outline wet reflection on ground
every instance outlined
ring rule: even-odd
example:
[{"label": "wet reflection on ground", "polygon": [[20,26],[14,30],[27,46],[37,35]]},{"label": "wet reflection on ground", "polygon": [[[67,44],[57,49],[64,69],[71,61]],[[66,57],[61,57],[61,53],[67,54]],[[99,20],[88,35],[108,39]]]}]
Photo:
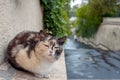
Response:
[{"label": "wet reflection on ground", "polygon": [[[73,40],[67,40],[70,41],[66,43],[65,48],[65,54],[66,64],[67,70],[68,80],[71,79],[116,79],[120,78],[120,53],[119,51],[113,52],[97,49],[92,49],[89,45],[88,47],[85,45]],[[71,43],[72,45],[70,45]],[[70,46],[68,47],[66,46]],[[71,46],[71,49],[70,47]]]}]

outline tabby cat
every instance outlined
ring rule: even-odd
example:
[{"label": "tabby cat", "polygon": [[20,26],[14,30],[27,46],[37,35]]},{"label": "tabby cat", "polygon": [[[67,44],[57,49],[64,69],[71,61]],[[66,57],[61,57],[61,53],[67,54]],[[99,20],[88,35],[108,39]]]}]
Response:
[{"label": "tabby cat", "polygon": [[50,72],[51,72],[52,68],[53,70],[54,65],[59,58],[63,50],[63,45],[66,39],[66,36],[65,36],[61,38],[57,38],[51,35],[49,35],[45,32],[42,30],[39,32],[35,32],[25,31],[20,33],[12,40],[11,41],[8,46],[7,51],[7,57],[10,64],[14,67],[20,70],[28,71],[29,72],[33,73],[37,76],[42,77],[48,77]]}]

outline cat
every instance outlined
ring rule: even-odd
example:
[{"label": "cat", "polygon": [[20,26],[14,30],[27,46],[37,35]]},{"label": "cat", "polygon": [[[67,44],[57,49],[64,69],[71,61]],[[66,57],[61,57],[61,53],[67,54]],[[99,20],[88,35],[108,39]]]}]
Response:
[{"label": "cat", "polygon": [[42,30],[39,32],[34,32],[28,31],[24,31],[20,33],[12,40],[10,42],[8,45],[7,50],[7,57],[8,61],[11,65],[17,69],[27,71],[32,73],[41,78],[48,78],[50,73],[53,69],[55,64],[59,58],[63,50],[63,45],[67,37],[66,36],[60,37],[62,38],[57,38],[53,36],[46,33],[46,32]]}]

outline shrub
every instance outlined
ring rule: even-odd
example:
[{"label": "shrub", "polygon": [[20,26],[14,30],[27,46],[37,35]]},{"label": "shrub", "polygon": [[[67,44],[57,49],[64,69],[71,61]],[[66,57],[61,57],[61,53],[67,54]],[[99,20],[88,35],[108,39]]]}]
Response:
[{"label": "shrub", "polygon": [[44,28],[51,32],[51,34],[60,37],[58,36],[68,35],[70,34],[69,19],[69,11],[68,11],[70,7],[69,2],[69,0],[40,0],[41,3],[44,8],[44,13],[43,17],[44,15],[43,19],[44,23]]},{"label": "shrub", "polygon": [[76,34],[79,36],[85,37],[89,38],[94,36],[94,35],[97,31],[101,22],[102,22],[102,18],[105,17],[117,16],[117,7],[115,6],[116,2],[115,0],[89,0],[89,3],[85,5],[83,5],[79,8],[78,9],[76,13],[77,19],[78,29],[77,27]]}]

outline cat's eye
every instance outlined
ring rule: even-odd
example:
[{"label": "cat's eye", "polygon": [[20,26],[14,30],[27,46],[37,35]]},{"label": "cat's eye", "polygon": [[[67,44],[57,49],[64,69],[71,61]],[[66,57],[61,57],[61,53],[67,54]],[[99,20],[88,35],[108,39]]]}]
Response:
[{"label": "cat's eye", "polygon": [[45,44],[42,44],[45,46],[49,48],[49,45]]},{"label": "cat's eye", "polygon": [[56,49],[60,47],[55,47]]}]

